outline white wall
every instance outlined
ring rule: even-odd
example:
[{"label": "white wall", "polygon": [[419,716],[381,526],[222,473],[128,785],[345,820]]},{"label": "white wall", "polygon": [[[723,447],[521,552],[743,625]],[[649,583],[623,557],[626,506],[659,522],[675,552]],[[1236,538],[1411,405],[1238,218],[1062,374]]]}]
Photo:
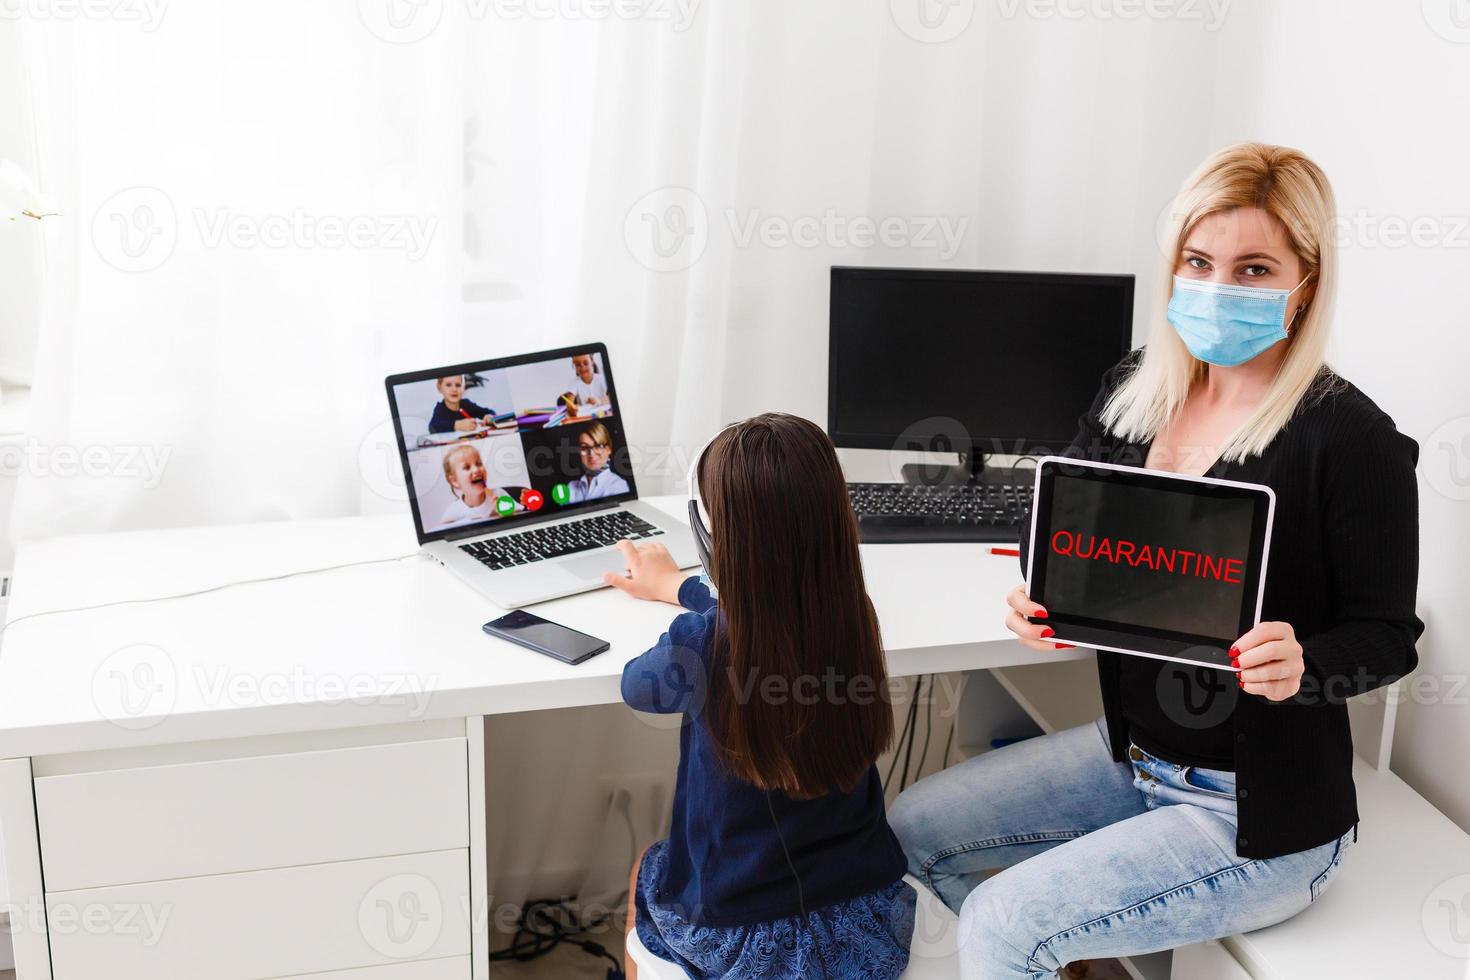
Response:
[{"label": "white wall", "polygon": [[1470,747],[1470,655],[1456,639],[1470,582],[1465,546],[1470,540],[1470,195],[1466,180],[1470,146],[1470,27],[1454,31],[1449,16],[1456,0],[1375,4],[1306,0],[1237,0],[1222,36],[1215,85],[1213,143],[1251,138],[1297,146],[1318,160],[1334,183],[1344,224],[1342,284],[1331,359],[1338,370],[1370,396],[1420,443],[1421,570],[1422,666],[1399,710],[1393,769],[1460,825],[1470,831],[1470,781],[1465,780],[1465,750]]}]

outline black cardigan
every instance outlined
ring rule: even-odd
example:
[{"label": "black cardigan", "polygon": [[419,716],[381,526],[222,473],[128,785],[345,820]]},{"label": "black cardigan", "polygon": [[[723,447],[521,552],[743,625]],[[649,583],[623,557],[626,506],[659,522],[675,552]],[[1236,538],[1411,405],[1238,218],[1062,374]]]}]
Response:
[{"label": "black cardigan", "polygon": [[[1424,629],[1415,612],[1418,560],[1417,442],[1397,431],[1392,420],[1356,387],[1324,370],[1324,375],[1263,454],[1239,463],[1216,462],[1208,476],[1264,484],[1275,490],[1276,506],[1261,619],[1290,623],[1303,648],[1306,672],[1299,695],[1279,703],[1241,692],[1229,722],[1234,728],[1238,813],[1237,853],[1242,857],[1262,859],[1298,852],[1330,842],[1354,827],[1358,819],[1352,773],[1353,750],[1345,699],[1396,681],[1418,665],[1415,642]],[[1137,365],[1141,352],[1135,350],[1109,372],[1066,455],[1131,466],[1144,466],[1151,444],[1127,443],[1105,432],[1099,416],[1111,391]],[[1129,738],[1121,711],[1120,654],[1098,651],[1098,667],[1113,758],[1124,761]]]}]

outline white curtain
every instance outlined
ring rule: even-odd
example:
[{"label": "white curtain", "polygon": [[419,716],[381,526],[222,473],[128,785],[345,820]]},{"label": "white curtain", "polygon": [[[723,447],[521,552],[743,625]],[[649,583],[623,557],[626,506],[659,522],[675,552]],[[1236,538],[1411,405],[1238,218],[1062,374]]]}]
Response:
[{"label": "white curtain", "polygon": [[591,339],[608,342],[642,478],[651,491],[673,488],[686,456],[720,422],[770,408],[824,416],[827,267],[843,263],[1153,272],[1153,224],[1179,177],[1205,150],[1209,121],[1175,82],[1209,55],[1214,37],[1192,21],[1125,23],[1026,17],[1015,5],[934,4],[932,0],[654,1],[628,6],[441,0],[306,4],[269,0],[250,4],[165,4],[149,19],[33,19],[25,25],[44,182],[66,215],[48,223],[49,273],[30,436],[52,459],[27,468],[12,525],[17,538],[99,529],[348,514],[398,505],[380,378],[392,371]]},{"label": "white curtain", "polygon": [[[166,4],[157,23],[52,19],[27,22],[27,62],[40,126],[40,175],[66,217],[48,223],[49,264],[30,433],[37,446],[91,454],[98,473],[41,464],[25,475],[12,525],[19,538],[110,529],[354,514],[399,506],[381,379],[390,372],[590,340],[607,341],[642,484],[655,492],[679,483],[687,453],[723,421],[774,408],[825,418],[827,268],[836,263],[1140,272],[1147,286],[1157,260],[1153,226],[1179,179],[1207,149],[1208,122],[1180,82],[1210,60],[1214,38],[1192,22],[1123,23],[1018,16],[1015,6],[927,0],[648,0],[640,17],[591,16],[592,5],[445,0],[330,3]],[[577,799],[590,808],[598,773],[637,765],[589,712],[569,713],[549,745],[495,743],[543,781],[491,806],[512,825],[496,838],[495,868],[529,875],[566,850],[567,827],[527,817]]]}]

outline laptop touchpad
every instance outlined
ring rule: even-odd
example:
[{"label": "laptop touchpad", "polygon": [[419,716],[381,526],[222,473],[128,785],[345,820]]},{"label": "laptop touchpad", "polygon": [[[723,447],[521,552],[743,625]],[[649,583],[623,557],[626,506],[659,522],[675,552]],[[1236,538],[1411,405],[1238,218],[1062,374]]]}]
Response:
[{"label": "laptop touchpad", "polygon": [[576,558],[560,563],[558,567],[572,573],[580,579],[600,581],[605,572],[625,573],[627,566],[622,554],[614,549],[595,554]]}]

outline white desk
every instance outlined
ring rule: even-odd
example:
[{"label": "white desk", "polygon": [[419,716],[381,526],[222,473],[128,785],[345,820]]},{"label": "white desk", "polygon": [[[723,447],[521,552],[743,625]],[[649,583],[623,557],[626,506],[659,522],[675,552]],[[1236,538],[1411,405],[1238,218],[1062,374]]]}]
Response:
[{"label": "white desk", "polygon": [[[23,911],[15,923],[18,968],[24,980],[202,975],[238,980],[331,973],[333,980],[421,980],[486,975],[483,715],[616,702],[622,666],[656,640],[675,610],[603,590],[537,606],[546,617],[610,640],[611,651],[573,668],[484,635],[479,626],[502,612],[427,559],[414,557],[149,604],[120,606],[17,623],[0,644],[0,818],[11,897]],[[404,516],[129,533],[54,540],[21,548],[10,615],[189,591],[236,580],[415,553],[410,521]],[[1086,651],[1035,654],[1011,640],[1002,623],[1005,593],[1021,579],[1015,558],[990,556],[987,544],[865,546],[864,564],[894,676],[1087,658]],[[682,498],[654,501],[678,514]]]}]

